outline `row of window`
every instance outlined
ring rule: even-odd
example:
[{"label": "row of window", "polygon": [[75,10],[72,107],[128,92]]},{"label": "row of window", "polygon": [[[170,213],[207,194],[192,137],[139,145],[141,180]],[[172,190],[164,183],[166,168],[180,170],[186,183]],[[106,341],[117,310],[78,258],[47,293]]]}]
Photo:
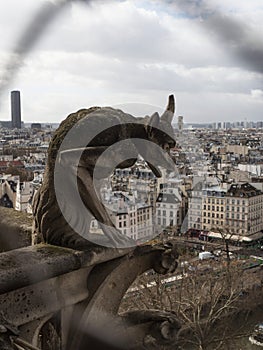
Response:
[{"label": "row of window", "polygon": [[194,223],[194,224],[188,227],[192,227],[196,229],[201,230],[201,225],[199,224]]},{"label": "row of window", "polygon": [[178,225],[180,224],[180,220],[177,219],[177,222],[173,220],[172,220],[167,221],[164,217],[163,219],[159,217],[157,219],[157,223],[158,225],[162,225],[166,227],[167,225],[172,226]]},{"label": "row of window", "polygon": [[[263,208],[263,206],[251,207],[250,206],[247,211],[246,208],[248,207],[232,206],[227,205],[225,208],[226,208],[226,212],[233,211],[237,212],[241,212],[245,213],[246,211],[251,212],[256,212]],[[205,205],[203,206],[203,210],[210,210],[220,212],[218,211],[224,212],[224,207]],[[195,209],[200,209],[200,206],[197,207],[199,208],[195,208],[191,206],[190,205],[190,209],[193,211]],[[206,216],[205,212],[204,215],[205,216]],[[164,213],[163,215],[165,215]]]},{"label": "row of window", "polygon": [[245,205],[247,204],[247,201],[246,200],[234,199],[227,199],[227,204],[238,205],[242,205],[240,204]]},{"label": "row of window", "polygon": [[224,207],[222,205],[221,207],[217,206],[215,207],[213,204],[212,206],[208,205],[209,206],[204,205],[203,208],[204,210],[208,209],[206,210],[211,210],[215,211],[214,210],[223,212],[224,211]]},{"label": "row of window", "polygon": [[[119,228],[126,227],[127,227],[127,221],[125,220],[123,221],[119,221]],[[140,222],[145,222],[146,220],[146,215],[142,216],[144,217],[138,217],[138,224],[142,223]],[[130,223],[131,226],[136,225],[136,219],[132,219],[131,218]],[[147,221],[151,220],[150,219],[150,217],[148,213],[147,215]]]},{"label": "row of window", "polygon": [[253,205],[255,206],[250,206],[249,209],[250,212],[257,211],[263,208],[263,206],[261,205]]},{"label": "row of window", "polygon": [[247,232],[250,232],[251,230],[251,225],[250,225],[247,223],[242,221],[232,220],[226,220],[226,225],[232,229],[236,227],[238,227],[246,229]]},{"label": "row of window", "polygon": [[221,204],[221,205],[225,204],[225,203],[224,199],[217,199],[211,198],[213,199],[209,198],[206,198],[207,203],[216,204]]},{"label": "row of window", "polygon": [[162,204],[158,203],[156,204],[157,208],[162,207],[163,208],[174,209],[178,207],[177,205],[168,205],[161,203]]},{"label": "row of window", "polygon": [[246,211],[246,207],[242,207],[238,206],[237,207],[233,206],[228,206],[227,204],[226,209],[226,211],[233,211],[240,212],[238,211],[242,212],[240,211],[244,212]]},{"label": "row of window", "polygon": [[[157,213],[158,216],[164,215],[162,216],[167,216],[167,214],[168,214],[166,210],[160,211],[162,210],[158,210]],[[175,216],[179,217],[179,212],[177,211],[178,212],[173,211],[170,211],[169,214],[170,217],[175,217]]]},{"label": "row of window", "polygon": [[[238,199],[224,199],[204,198],[205,202],[208,204],[212,204],[223,205],[227,204],[238,205],[246,205],[248,204],[248,200],[242,199],[244,200]],[[249,201],[249,203],[250,205],[262,203],[263,199],[261,196],[259,197]],[[192,196],[192,202],[194,202],[194,199],[200,199],[198,198],[193,198]]]},{"label": "row of window", "polygon": [[151,226],[153,224],[150,222],[141,222],[143,223],[139,223],[137,226],[138,230],[141,230],[139,229],[144,228],[148,226]]},{"label": "row of window", "polygon": [[120,220],[119,224],[119,228],[126,227],[126,221],[121,222]]},{"label": "row of window", "polygon": [[231,213],[226,213],[226,218],[230,218],[239,220],[240,219],[245,220],[246,217],[245,214],[242,214],[242,215],[238,213],[234,214],[236,213],[233,213],[229,214]]},{"label": "row of window", "polygon": [[207,212],[203,212],[203,216],[206,217],[206,216],[209,217],[216,218],[214,217],[219,218],[223,219],[224,215],[225,214],[221,214],[212,212],[213,213]]},{"label": "row of window", "polygon": [[222,226],[224,225],[224,221],[216,220],[215,220],[211,219],[213,220],[207,219],[208,220],[204,219],[203,222],[204,223],[215,225],[219,226],[218,225]]},{"label": "row of window", "polygon": [[196,217],[197,216],[189,216],[189,221],[192,222],[200,222],[201,220],[200,216]]},{"label": "row of window", "polygon": [[254,203],[254,205],[262,203],[263,199],[262,196],[258,196],[260,197],[256,197],[255,199],[250,199],[249,203],[253,205]]},{"label": "row of window", "polygon": [[[246,229],[248,230],[244,229],[244,224],[240,221],[234,222],[234,223],[230,221],[226,221],[226,226],[227,226],[229,231],[234,233],[236,232],[240,234],[252,234],[261,231],[262,228],[261,225],[260,225],[249,227]],[[208,220],[207,222],[204,222],[203,228],[204,230],[208,230],[212,228],[211,225],[215,225],[219,227],[219,226],[224,227],[224,222],[220,221]],[[199,225],[194,224],[192,227],[201,229],[201,227],[196,227]],[[205,224],[209,224],[210,226],[205,225]]]}]

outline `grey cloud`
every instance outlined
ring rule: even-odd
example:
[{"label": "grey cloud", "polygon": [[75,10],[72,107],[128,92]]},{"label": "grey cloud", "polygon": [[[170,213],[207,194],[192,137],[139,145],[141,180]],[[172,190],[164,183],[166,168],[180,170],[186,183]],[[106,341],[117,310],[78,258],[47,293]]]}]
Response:
[{"label": "grey cloud", "polygon": [[[111,8],[106,6],[104,12],[94,5],[88,8],[83,8],[80,18],[74,20],[68,16],[61,20],[61,23],[55,23],[52,29],[52,35],[46,35],[39,45],[39,50],[77,52],[81,53],[88,52],[92,52],[101,55],[134,63],[143,62],[151,63],[158,62],[175,63],[183,64],[189,67],[199,66],[216,65],[220,62],[220,65],[229,65],[225,52],[204,37],[196,22],[188,19],[179,19],[168,16],[148,14],[132,9],[128,5],[123,9],[113,7],[111,12]],[[74,25],[78,19],[77,25]]]},{"label": "grey cloud", "polygon": [[80,54],[68,53],[64,53],[63,59],[57,54],[43,53],[35,59],[39,62],[39,70],[46,60],[45,57],[49,55],[49,59],[52,64],[48,69],[52,69],[54,75],[59,73],[70,74],[74,77],[83,79],[85,76],[90,80],[103,82],[104,86],[117,91],[142,89],[155,90],[186,91],[194,93],[196,91],[235,93],[248,93],[251,89],[262,88],[263,84],[261,75],[255,73],[242,71],[241,69],[236,69],[224,67],[207,67],[190,69],[184,66],[180,66],[162,63],[154,64],[140,64],[131,62],[124,60],[113,60],[109,57],[104,57],[97,55],[85,53]]},{"label": "grey cloud", "polygon": [[[143,96],[166,95],[172,92],[176,95],[182,114],[188,115],[191,119],[195,116],[201,120],[205,118],[216,120],[216,118],[232,119],[241,117],[243,112],[247,115],[248,119],[257,118],[261,115],[262,106],[257,106],[251,102],[249,98],[250,90],[259,89],[263,90],[262,81],[260,74],[250,73],[239,70],[234,71],[223,67],[219,68],[185,70],[189,76],[184,75],[185,72],[176,71],[170,67],[154,65],[136,65],[122,61],[114,62],[110,59],[106,58],[96,63],[96,57],[93,62],[85,58],[85,54],[82,59],[82,64],[77,65],[77,58],[68,60],[68,65],[65,71],[70,74],[76,77],[76,85],[81,90],[86,90],[89,95],[91,90],[98,91],[102,86],[107,95],[107,91],[113,95],[122,92],[132,95],[132,100],[136,101],[136,94]],[[85,72],[86,81],[78,81],[78,77],[82,79],[81,71]],[[92,81],[99,82],[99,86],[96,85],[92,86]],[[152,102],[157,101],[153,97]],[[125,98],[123,101],[130,101]]]},{"label": "grey cloud", "polygon": [[[137,60],[152,62],[158,61],[183,63],[190,67],[195,65],[204,66],[208,64],[217,65],[218,63],[228,65],[235,64],[227,61],[225,55],[219,47],[214,52],[212,47],[203,43],[200,36],[199,42],[190,42],[190,35],[185,37],[186,42],[182,42],[180,35],[181,28],[170,31],[156,20],[138,16],[127,23],[127,27],[123,28],[117,25],[110,26],[101,22],[99,27],[92,28],[87,25],[87,31],[86,36],[73,28],[67,27],[64,33],[53,33],[54,39],[49,38],[49,44],[53,50],[59,47],[63,49],[82,52],[86,50],[94,51],[102,55],[109,55],[131,61]],[[191,15],[204,17],[202,24],[207,29],[212,32],[212,40],[215,34],[221,41],[220,46],[227,46],[228,51],[243,59],[249,66],[253,66],[257,71],[262,72],[262,50],[251,34],[244,36],[247,31],[246,26],[231,19],[223,16],[218,13],[206,17],[210,10],[203,1],[186,0],[186,1],[179,0],[174,4],[180,9]],[[34,46],[39,40],[49,25],[66,5],[78,0],[61,0],[54,3],[46,2],[41,8],[22,35],[16,46],[13,57],[6,68],[6,73],[2,79],[2,83],[0,87],[0,93],[10,82],[20,66],[24,57]],[[87,0],[81,0],[86,4],[91,2]],[[255,45],[252,47],[252,40]]]},{"label": "grey cloud", "polygon": [[[55,73],[60,72],[59,82],[65,90],[71,78],[77,90],[87,89],[87,94],[95,94],[96,86],[102,85],[104,90],[109,92],[109,96],[122,92],[134,96],[139,93],[152,96],[168,91],[178,93],[179,106],[185,105],[182,114],[195,115],[201,118],[207,113],[215,118],[221,113],[232,118],[231,111],[239,116],[243,109],[249,118],[248,113],[259,115],[259,107],[243,97],[252,90],[262,90],[262,41],[247,23],[240,22],[210,8],[204,1],[187,0],[169,1],[172,9],[176,3],[176,12],[181,11],[182,15],[179,19],[170,17],[166,23],[160,20],[159,15],[144,16],[145,12],[124,19],[114,13],[114,20],[107,22],[107,18],[96,18],[95,6],[83,7],[83,11],[87,11],[87,23],[86,30],[75,28],[67,16],[60,16],[60,21],[53,21],[73,0],[63,0],[55,5],[47,2],[35,18],[30,22],[15,48],[15,57],[6,69],[4,83],[0,84],[0,94],[15,75],[23,59],[32,48],[44,50],[42,66],[37,66],[43,73],[50,68],[47,58],[51,50],[65,56],[65,60],[51,63]],[[32,60],[33,82],[37,85],[39,75],[35,65],[37,60]],[[184,74],[172,67],[172,63],[182,64],[189,74]],[[94,59],[80,60],[81,53],[94,52]],[[217,66],[209,70],[199,72],[189,68],[206,66]],[[235,78],[231,79],[231,67],[240,67]],[[241,100],[236,96],[230,98],[227,93],[243,94]],[[214,93],[211,99],[203,97],[208,91]],[[227,66],[220,75],[219,66]],[[250,71],[251,75],[245,75],[244,67]],[[46,104],[50,110],[58,107]],[[75,59],[70,55],[75,51]],[[24,82],[27,73],[25,68]],[[123,26],[119,25],[123,19]]]},{"label": "grey cloud", "polygon": [[29,23],[25,30],[24,30],[15,47],[13,53],[7,66],[6,66],[4,74],[0,81],[0,97],[4,89],[9,85],[17,71],[21,66],[23,62],[24,57],[34,46],[41,36],[42,36],[50,22],[58,15],[65,6],[71,2],[76,1],[80,1],[87,4],[91,1],[87,0],[58,0],[53,2],[48,1],[42,5],[37,13],[34,17]]},{"label": "grey cloud", "polygon": [[260,37],[258,33],[253,30],[247,23],[242,23],[227,16],[218,13],[206,19],[204,22],[205,27],[212,31],[216,35],[219,40],[219,43],[223,45],[225,49],[239,60],[244,64],[246,68],[253,70],[260,73],[263,73],[263,43],[262,36]]},{"label": "grey cloud", "polygon": [[124,22],[123,15],[111,14],[117,18],[114,22],[106,16],[99,21],[95,18],[101,14],[96,12],[96,4],[87,11],[83,10],[83,21],[86,21],[85,34],[81,30],[74,27],[70,20],[67,25],[54,27],[53,37],[47,36],[44,42],[46,49],[84,52],[90,51],[105,55],[130,61],[165,62],[173,62],[181,63],[190,67],[212,65],[239,66],[262,73],[263,51],[262,41],[248,24],[238,21],[234,18],[221,14],[218,10],[212,9],[204,1],[184,0],[173,2],[166,1],[167,4],[193,18],[180,18],[174,19],[174,26],[168,27],[164,22],[160,22],[158,17],[152,18],[134,13],[130,16],[126,14]]},{"label": "grey cloud", "polygon": [[54,18],[61,6],[50,2],[46,2],[41,8],[34,19],[30,22],[28,26],[23,33],[15,47],[11,57],[5,69],[4,75],[1,79],[0,92],[0,96],[4,89],[9,85],[18,69],[21,67],[24,56],[28,53],[44,31],[47,24]]},{"label": "grey cloud", "polygon": [[246,22],[238,20],[232,16],[225,15],[217,9],[210,7],[208,1],[198,0],[199,1],[190,0],[178,0],[175,2],[168,0],[166,0],[167,3],[191,16],[197,17],[201,19],[200,24],[204,29],[204,30],[211,39],[217,38],[218,44],[224,48],[224,50],[234,57],[237,64],[242,65],[246,68],[263,74],[263,45],[262,34],[261,36]]},{"label": "grey cloud", "polygon": [[[112,8],[112,13],[110,7],[107,8],[111,2],[105,2],[106,14],[100,6],[95,3],[89,7],[78,8],[79,14],[81,11],[81,17],[78,22],[79,27],[75,26],[74,20],[68,16],[62,21],[62,25],[58,24],[53,27],[52,38],[50,35],[45,37],[41,44],[41,49],[60,51],[61,50],[71,52],[94,52],[101,55],[105,55],[129,61],[150,61],[161,60],[170,55],[171,59],[174,52],[172,47],[167,46],[167,42],[172,42],[171,32],[159,23],[158,16],[145,16],[127,5],[126,12],[124,8],[119,13],[120,8]],[[118,0],[113,3],[117,4]]]}]

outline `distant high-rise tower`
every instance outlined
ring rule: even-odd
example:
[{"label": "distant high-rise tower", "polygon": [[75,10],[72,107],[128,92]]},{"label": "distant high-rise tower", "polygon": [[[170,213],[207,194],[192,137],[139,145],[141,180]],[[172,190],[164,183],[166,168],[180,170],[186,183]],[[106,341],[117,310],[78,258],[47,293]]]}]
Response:
[{"label": "distant high-rise tower", "polygon": [[183,116],[178,116],[178,130],[181,131],[183,130],[183,124],[184,126],[183,120]]},{"label": "distant high-rise tower", "polygon": [[11,110],[12,124],[12,128],[16,128],[21,129],[21,108],[20,95],[20,91],[12,91],[11,94]]}]

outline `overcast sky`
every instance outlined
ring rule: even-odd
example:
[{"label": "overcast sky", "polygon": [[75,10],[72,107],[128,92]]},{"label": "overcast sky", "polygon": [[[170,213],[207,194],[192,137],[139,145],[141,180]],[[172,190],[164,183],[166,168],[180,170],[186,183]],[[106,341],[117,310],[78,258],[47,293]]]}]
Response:
[{"label": "overcast sky", "polygon": [[32,121],[47,122],[60,122],[70,113],[84,107],[99,105],[121,106],[123,110],[139,115],[153,112],[165,106],[169,94],[174,93],[177,101],[177,115],[183,115],[186,122],[234,121],[239,120],[263,120],[263,0],[187,0],[161,1],[157,0],[105,1],[58,1],[63,5],[57,6],[55,0],[0,0],[0,120],[10,120],[10,91],[16,89],[21,91],[22,105],[22,119],[26,122]]}]

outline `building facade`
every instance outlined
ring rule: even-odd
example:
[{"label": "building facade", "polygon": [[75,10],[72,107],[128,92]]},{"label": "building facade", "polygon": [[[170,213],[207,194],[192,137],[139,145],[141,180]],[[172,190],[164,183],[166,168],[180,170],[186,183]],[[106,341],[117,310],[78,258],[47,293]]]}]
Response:
[{"label": "building facade", "polygon": [[[127,192],[119,191],[111,192],[109,191],[107,196],[104,195],[103,204],[107,207],[112,221],[116,228],[124,235],[136,241],[144,241],[152,239],[155,233],[154,229],[153,220],[153,207],[146,203],[137,202],[135,197]],[[103,233],[95,219],[91,223],[91,233]]]},{"label": "building facade", "polygon": [[188,229],[192,229],[201,230],[202,228],[202,221],[201,223],[202,217],[202,192],[203,186],[202,182],[199,182],[193,189],[189,198],[189,202],[188,207],[189,205],[188,214]]},{"label": "building facade", "polygon": [[170,193],[164,192],[159,193],[156,203],[156,222],[158,229],[159,227],[160,232],[164,229],[168,228],[172,230],[176,233],[181,227],[182,222],[181,207],[181,202],[172,190]]},{"label": "building facade", "polygon": [[233,184],[229,189],[226,195],[226,227],[228,231],[235,234],[244,235],[257,238],[263,230],[263,193],[247,182],[243,184]]},{"label": "building facade", "polygon": [[263,192],[248,183],[241,183],[239,184],[233,184],[227,189],[221,186],[212,186],[194,191],[189,202],[189,212],[188,229],[196,229],[208,232],[215,232],[224,233],[237,236],[245,236],[251,239],[263,238]]}]

